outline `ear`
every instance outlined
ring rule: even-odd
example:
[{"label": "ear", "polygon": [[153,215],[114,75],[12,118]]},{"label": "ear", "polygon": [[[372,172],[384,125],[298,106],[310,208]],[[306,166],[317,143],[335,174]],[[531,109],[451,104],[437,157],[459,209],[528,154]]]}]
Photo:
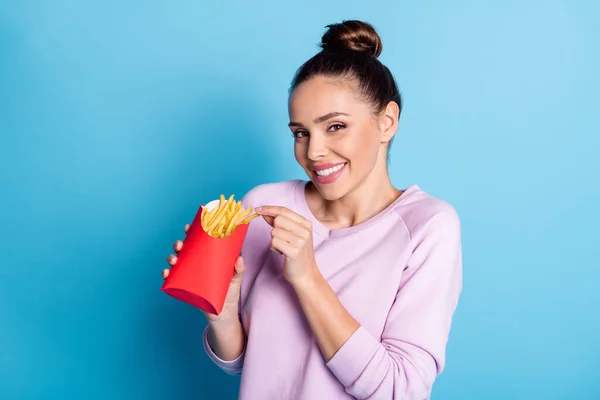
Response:
[{"label": "ear", "polygon": [[394,101],[390,101],[382,113],[380,117],[380,128],[382,135],[381,139],[383,143],[389,143],[395,135],[398,128],[399,108],[398,104]]}]

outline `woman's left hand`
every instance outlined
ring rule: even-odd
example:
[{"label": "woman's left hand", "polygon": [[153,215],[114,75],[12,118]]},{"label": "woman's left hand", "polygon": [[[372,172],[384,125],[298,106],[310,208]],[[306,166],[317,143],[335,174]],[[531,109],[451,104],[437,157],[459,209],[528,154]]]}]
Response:
[{"label": "woman's left hand", "polygon": [[277,206],[264,206],[255,208],[255,212],[263,217],[268,224],[273,227],[271,234],[271,249],[280,253],[285,257],[284,268],[284,276],[287,281],[293,285],[312,277],[314,273],[318,270],[315,259],[313,245],[312,222],[285,207]]}]

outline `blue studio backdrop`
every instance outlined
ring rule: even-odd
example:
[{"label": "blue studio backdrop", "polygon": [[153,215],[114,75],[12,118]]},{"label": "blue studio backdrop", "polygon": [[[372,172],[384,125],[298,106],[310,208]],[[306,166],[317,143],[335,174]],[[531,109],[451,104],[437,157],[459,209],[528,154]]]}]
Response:
[{"label": "blue studio backdrop", "polygon": [[599,160],[599,138],[600,4],[592,1],[336,1],[280,2],[138,1],[0,0],[0,399],[235,399],[240,379],[224,374],[205,357],[200,339],[206,321],[199,311],[160,292],[165,258],[200,204],[222,193],[240,196],[259,183],[305,177],[293,158],[293,142],[287,127],[287,90],[295,69],[315,53],[326,24],[359,18],[375,25],[385,47],[380,58],[393,71],[406,102],[391,156],[391,177],[399,188],[415,184],[456,206],[463,224],[464,288],[448,345],[448,364],[434,386],[433,399],[599,399],[600,313]]}]

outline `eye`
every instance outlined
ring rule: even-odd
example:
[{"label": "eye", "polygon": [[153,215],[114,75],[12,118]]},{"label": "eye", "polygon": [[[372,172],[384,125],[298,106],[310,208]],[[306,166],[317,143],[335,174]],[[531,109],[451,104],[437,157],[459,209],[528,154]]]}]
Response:
[{"label": "eye", "polygon": [[302,130],[298,130],[294,132],[292,132],[292,136],[296,139],[300,139],[308,136],[308,132]]},{"label": "eye", "polygon": [[329,129],[330,132],[334,132],[341,129],[345,128],[345,125],[341,124],[334,124],[330,126]]}]

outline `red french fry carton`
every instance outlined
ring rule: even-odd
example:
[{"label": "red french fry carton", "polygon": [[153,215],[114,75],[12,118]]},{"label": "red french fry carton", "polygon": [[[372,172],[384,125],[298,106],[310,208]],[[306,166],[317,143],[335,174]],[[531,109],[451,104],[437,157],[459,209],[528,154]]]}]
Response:
[{"label": "red french fry carton", "polygon": [[[200,206],[189,228],[182,247],[177,256],[177,262],[172,266],[168,276],[164,282],[161,290],[173,297],[210,313],[217,315],[222,311],[231,280],[235,269],[235,262],[240,253],[249,225],[241,224],[228,236],[224,238],[215,238],[208,235],[204,230],[201,223],[202,211],[204,207]],[[209,209],[218,201],[205,205]]]}]

